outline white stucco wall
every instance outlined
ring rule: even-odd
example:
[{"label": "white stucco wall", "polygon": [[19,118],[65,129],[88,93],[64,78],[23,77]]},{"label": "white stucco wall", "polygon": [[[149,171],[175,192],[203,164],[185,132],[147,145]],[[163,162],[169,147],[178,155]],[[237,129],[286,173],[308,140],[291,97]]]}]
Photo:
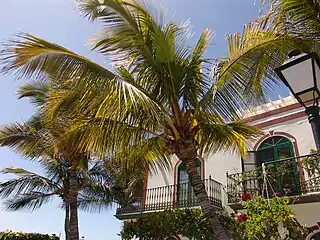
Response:
[{"label": "white stucco wall", "polygon": [[224,152],[220,152],[222,153],[218,153],[210,155],[205,161],[205,175],[207,179],[211,175],[212,178],[226,186],[226,173],[232,173],[241,172],[241,156],[236,153]]},{"label": "white stucco wall", "polygon": [[174,172],[173,170],[175,165],[177,164],[178,160],[176,156],[172,156],[171,159],[172,165],[171,169],[167,170],[162,169],[158,169],[156,173],[149,173],[148,177],[147,188],[154,188],[164,186],[174,185]]},{"label": "white stucco wall", "polygon": [[317,224],[317,222],[320,222],[320,203],[318,202],[314,202],[316,203],[310,203],[300,204],[290,205],[294,213],[297,217],[297,220],[303,225],[309,226],[309,227]]}]

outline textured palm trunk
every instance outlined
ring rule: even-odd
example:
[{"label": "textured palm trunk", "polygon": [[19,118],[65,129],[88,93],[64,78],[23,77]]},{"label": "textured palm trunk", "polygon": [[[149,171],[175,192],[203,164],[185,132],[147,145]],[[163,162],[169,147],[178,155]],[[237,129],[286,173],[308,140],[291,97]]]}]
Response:
[{"label": "textured palm trunk", "polygon": [[70,215],[69,230],[69,234],[70,240],[79,240],[79,236],[78,219],[77,199],[78,197],[78,189],[77,174],[76,170],[72,167],[71,166],[70,175],[70,193],[69,197],[70,209]]},{"label": "textured palm trunk", "polygon": [[69,203],[67,202],[65,203],[66,207],[65,211],[66,211],[65,215],[64,224],[64,232],[66,236],[66,240],[70,240],[69,232],[69,228],[70,214],[70,210]]},{"label": "textured palm trunk", "polygon": [[66,240],[70,240],[69,232],[69,228],[70,214],[70,209],[68,201],[66,201],[65,204],[65,236]]},{"label": "textured palm trunk", "polygon": [[195,144],[191,141],[189,142],[184,142],[179,151],[176,153],[179,159],[185,163],[187,168],[187,172],[197,200],[203,212],[208,220],[213,232],[214,232],[216,239],[221,240],[229,240],[230,238],[222,225],[221,225],[217,216],[215,213],[215,210],[209,199],[208,195],[206,191],[204,183],[201,178],[196,168],[195,162],[197,158],[197,149]]}]

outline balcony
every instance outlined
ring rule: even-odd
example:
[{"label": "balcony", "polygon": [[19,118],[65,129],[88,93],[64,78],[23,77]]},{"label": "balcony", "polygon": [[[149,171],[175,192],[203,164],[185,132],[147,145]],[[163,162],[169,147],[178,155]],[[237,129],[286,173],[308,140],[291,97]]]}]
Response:
[{"label": "balcony", "polygon": [[[199,206],[190,183],[185,183],[177,185],[172,185],[154,188],[146,189],[142,194],[143,198],[138,198],[134,204],[130,204],[130,206],[120,206],[117,208],[116,215],[119,219],[124,219],[126,215],[140,214],[140,213],[152,211],[159,211],[172,209],[179,208],[187,208]],[[205,179],[204,182],[209,198],[212,204],[217,208],[222,209],[222,184],[212,179]]]},{"label": "balcony", "polygon": [[320,154],[311,154],[308,155],[264,163],[264,165],[250,171],[232,174],[227,174],[227,193],[229,205],[235,205],[240,203],[243,194],[248,193],[252,195],[264,195],[265,197],[284,196],[288,196],[296,202],[294,203],[305,202],[319,201],[319,198],[317,194],[320,194]]}]

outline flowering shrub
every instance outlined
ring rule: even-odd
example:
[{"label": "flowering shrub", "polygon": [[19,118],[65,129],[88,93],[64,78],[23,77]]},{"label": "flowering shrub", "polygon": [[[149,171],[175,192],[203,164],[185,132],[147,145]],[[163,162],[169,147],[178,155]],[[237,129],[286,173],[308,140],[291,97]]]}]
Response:
[{"label": "flowering shrub", "polygon": [[282,239],[291,240],[300,240],[305,238],[308,231],[298,223],[291,209],[288,205],[289,201],[287,197],[280,197],[281,193],[275,193],[275,197],[271,199],[266,199],[260,195],[253,198],[247,195],[242,198],[246,200],[242,204],[246,210],[246,214],[234,214],[233,217],[238,224],[236,232],[241,231],[242,239],[246,239],[251,240],[255,239],[266,240],[273,239],[278,240]]},{"label": "flowering shrub", "polygon": [[[257,239],[262,240],[299,240],[304,239],[309,232],[298,223],[291,209],[288,205],[288,198],[284,197],[277,197],[277,192],[274,198],[268,200],[261,196],[252,197],[249,193],[242,196],[243,201],[242,204],[247,213],[234,213],[230,216],[225,213],[217,213],[220,221],[229,233],[233,240],[253,240]],[[135,222],[131,221],[126,223],[121,234],[122,238],[126,240],[133,239],[166,239],[173,236],[181,235],[194,240],[206,239],[207,240],[214,239],[210,231],[209,225],[200,209],[195,208],[193,209],[180,209],[146,214],[139,218]]]},{"label": "flowering shrub", "polygon": [[18,232],[6,231],[4,232],[0,232],[0,240],[59,240],[59,238],[58,237],[54,235],[50,235],[37,233],[26,233]]}]

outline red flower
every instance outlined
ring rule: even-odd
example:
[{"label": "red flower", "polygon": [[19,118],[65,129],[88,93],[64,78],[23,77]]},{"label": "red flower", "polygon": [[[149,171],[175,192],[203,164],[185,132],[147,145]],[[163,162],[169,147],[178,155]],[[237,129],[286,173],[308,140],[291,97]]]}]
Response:
[{"label": "red flower", "polygon": [[242,195],[242,201],[246,201],[251,199],[251,195],[248,193],[246,193]]},{"label": "red flower", "polygon": [[280,197],[281,196],[281,192],[275,192],[274,195],[276,197]]},{"label": "red flower", "polygon": [[236,215],[235,220],[240,223],[244,222],[248,219],[248,215],[246,214],[241,214],[237,216]]}]

